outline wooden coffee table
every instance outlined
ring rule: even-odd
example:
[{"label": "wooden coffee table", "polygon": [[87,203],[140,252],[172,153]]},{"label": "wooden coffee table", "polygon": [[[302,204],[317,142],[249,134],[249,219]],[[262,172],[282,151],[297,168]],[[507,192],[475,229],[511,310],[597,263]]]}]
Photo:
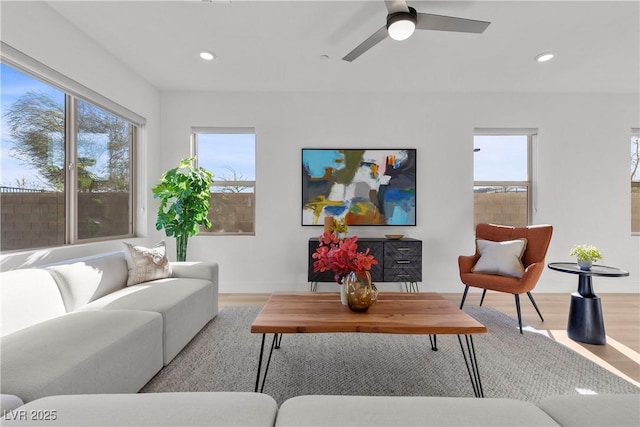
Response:
[{"label": "wooden coffee table", "polygon": [[[251,333],[262,333],[262,340],[258,363],[255,391],[263,391],[273,350],[279,348],[283,334],[310,333],[372,333],[429,335],[433,351],[437,349],[436,336],[440,334],[457,335],[474,393],[476,397],[484,397],[472,335],[487,332],[486,327],[436,293],[422,293],[380,292],[377,303],[366,312],[358,313],[341,304],[339,293],[298,292],[300,293],[273,293],[251,325]],[[274,334],[267,360],[263,363],[265,355],[265,342],[267,334]]]}]

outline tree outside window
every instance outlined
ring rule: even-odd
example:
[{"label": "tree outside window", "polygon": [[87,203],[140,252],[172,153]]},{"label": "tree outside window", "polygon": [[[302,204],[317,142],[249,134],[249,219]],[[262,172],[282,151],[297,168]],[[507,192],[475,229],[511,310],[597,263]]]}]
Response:
[{"label": "tree outside window", "polygon": [[[131,183],[131,151],[136,127],[129,122],[93,104],[70,95],[6,64],[1,64],[2,115],[1,160],[2,170],[0,193],[2,199],[1,250],[9,250],[56,246],[91,239],[101,239],[132,235],[132,219],[133,213]],[[70,127],[74,129],[73,133],[66,132]]]}]

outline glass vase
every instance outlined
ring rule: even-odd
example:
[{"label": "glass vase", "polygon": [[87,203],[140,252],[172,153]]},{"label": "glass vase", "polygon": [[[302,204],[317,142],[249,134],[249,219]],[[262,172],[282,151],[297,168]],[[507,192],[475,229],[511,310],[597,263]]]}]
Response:
[{"label": "glass vase", "polygon": [[367,311],[376,302],[378,294],[378,290],[371,281],[371,277],[369,271],[357,272],[352,271],[344,279],[343,284],[346,288],[346,293],[348,306],[352,311],[361,312]]},{"label": "glass vase", "polygon": [[186,261],[187,253],[187,248],[189,235],[188,234],[178,235],[176,237],[176,261],[180,262],[182,261]]}]

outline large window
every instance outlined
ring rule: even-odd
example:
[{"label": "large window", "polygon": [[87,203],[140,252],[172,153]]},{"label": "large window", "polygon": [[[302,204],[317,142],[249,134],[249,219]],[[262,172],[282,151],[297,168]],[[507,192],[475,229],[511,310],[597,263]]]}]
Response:
[{"label": "large window", "polygon": [[2,171],[0,185],[1,207],[1,251],[47,247],[133,235],[132,155],[136,126],[129,121],[60,87],[45,82],[9,65],[0,63],[2,104],[1,167]]},{"label": "large window", "polygon": [[532,194],[531,181],[531,149],[535,131],[531,129],[508,130],[496,129],[486,130],[476,129],[474,139],[474,225],[481,223],[491,223],[516,226],[526,226],[530,223]]},{"label": "large window", "polygon": [[640,234],[640,129],[637,128],[632,130],[631,143],[631,171],[630,175],[631,179],[631,215],[632,221],[631,228],[631,232]]},{"label": "large window", "polygon": [[214,179],[211,190],[211,205],[209,217],[213,227],[201,231],[205,233],[255,235],[255,230],[255,131],[251,128],[194,128],[192,132],[193,150],[197,160],[197,165],[214,173]]}]

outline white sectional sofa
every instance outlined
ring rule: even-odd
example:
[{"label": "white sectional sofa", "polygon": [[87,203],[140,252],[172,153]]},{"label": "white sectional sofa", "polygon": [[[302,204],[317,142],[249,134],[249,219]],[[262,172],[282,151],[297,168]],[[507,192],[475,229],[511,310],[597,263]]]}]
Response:
[{"label": "white sectional sofa", "polygon": [[274,399],[267,395],[258,393],[204,392],[200,393],[154,393],[106,395],[54,396],[37,400],[8,413],[2,423],[3,426],[222,426],[300,427],[307,426],[321,427],[358,426],[364,427],[403,426],[537,426],[594,427],[599,426],[616,427],[640,425],[640,395],[581,395],[549,397],[537,404],[510,399],[445,397],[335,396],[302,396],[291,398],[278,407]]},{"label": "white sectional sofa", "polygon": [[[3,395],[14,395],[25,403],[45,396],[96,393],[136,393],[165,365],[169,363],[203,326],[218,314],[218,267],[216,263],[196,262],[171,263],[172,277],[127,286],[128,266],[123,251],[76,259],[42,268],[21,269],[0,273],[1,326],[0,349],[0,390]],[[16,407],[19,401],[9,396],[2,396],[3,406]]]}]

